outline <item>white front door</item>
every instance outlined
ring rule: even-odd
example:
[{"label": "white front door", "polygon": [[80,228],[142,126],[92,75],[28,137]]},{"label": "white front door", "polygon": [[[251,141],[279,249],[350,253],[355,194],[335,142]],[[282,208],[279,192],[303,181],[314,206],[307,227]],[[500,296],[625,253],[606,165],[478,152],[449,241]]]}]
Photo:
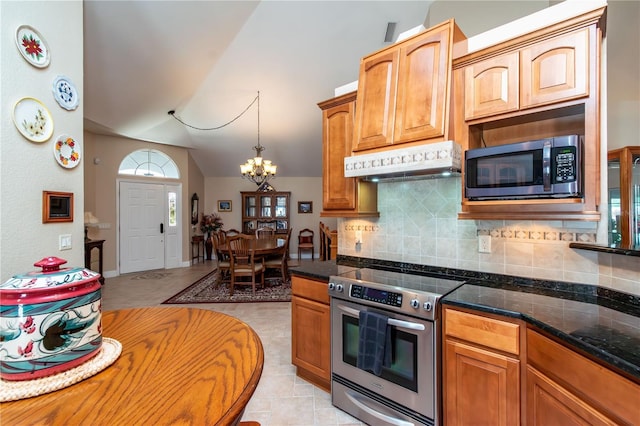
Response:
[{"label": "white front door", "polygon": [[[166,264],[165,257],[180,259],[181,255],[180,245],[176,238],[180,236],[178,223],[179,219],[178,196],[174,197],[174,204],[170,242],[178,246],[173,248],[166,247],[167,241],[167,231],[169,223],[169,205],[167,192],[179,193],[179,186],[171,186],[171,191],[163,184],[142,183],[121,181],[119,185],[120,223],[120,242],[119,246],[120,260],[120,273],[125,273],[165,268]],[[170,257],[165,255],[171,253]]]}]

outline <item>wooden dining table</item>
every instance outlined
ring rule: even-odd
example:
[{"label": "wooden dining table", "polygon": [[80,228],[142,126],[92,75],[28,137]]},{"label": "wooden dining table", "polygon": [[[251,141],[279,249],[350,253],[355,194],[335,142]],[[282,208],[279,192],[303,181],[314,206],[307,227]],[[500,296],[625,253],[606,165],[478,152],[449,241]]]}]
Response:
[{"label": "wooden dining table", "polygon": [[114,363],[103,371],[74,385],[48,394],[0,404],[2,424],[13,425],[233,425],[238,422],[261,377],[264,360],[263,346],[256,332],[245,323],[228,315],[208,310],[190,308],[152,307],[104,312],[102,318],[103,336],[118,340],[122,345],[122,353]]},{"label": "wooden dining table", "polygon": [[[286,235],[275,235],[275,236],[263,238],[253,238],[251,248],[254,252],[255,256],[265,256],[282,253],[286,240]],[[228,253],[228,247],[225,241],[219,248],[223,253]]]}]

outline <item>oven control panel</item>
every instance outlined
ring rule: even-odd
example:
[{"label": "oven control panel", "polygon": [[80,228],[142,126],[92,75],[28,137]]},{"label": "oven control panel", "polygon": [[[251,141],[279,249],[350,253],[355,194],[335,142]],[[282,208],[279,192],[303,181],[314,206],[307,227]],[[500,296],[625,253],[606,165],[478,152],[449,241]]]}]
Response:
[{"label": "oven control panel", "polygon": [[389,291],[382,290],[360,285],[350,285],[350,297],[374,302],[395,307],[402,307],[403,294]]}]

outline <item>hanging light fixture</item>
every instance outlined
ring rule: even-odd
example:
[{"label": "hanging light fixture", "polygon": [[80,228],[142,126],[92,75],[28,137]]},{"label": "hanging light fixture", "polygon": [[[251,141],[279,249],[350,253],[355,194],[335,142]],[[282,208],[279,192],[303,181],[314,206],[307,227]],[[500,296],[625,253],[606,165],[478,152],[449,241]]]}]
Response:
[{"label": "hanging light fixture", "polygon": [[257,123],[258,127],[257,134],[257,145],[252,148],[256,150],[256,155],[254,158],[248,159],[246,163],[241,165],[240,166],[242,177],[254,182],[259,186],[275,177],[277,168],[270,160],[264,160],[261,154],[266,148],[260,145],[260,93],[258,90],[257,103],[258,101]]}]

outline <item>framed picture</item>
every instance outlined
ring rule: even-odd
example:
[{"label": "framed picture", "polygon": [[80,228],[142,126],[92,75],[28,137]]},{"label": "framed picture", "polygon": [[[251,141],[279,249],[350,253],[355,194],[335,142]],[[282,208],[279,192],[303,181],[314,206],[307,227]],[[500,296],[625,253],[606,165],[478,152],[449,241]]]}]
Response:
[{"label": "framed picture", "polygon": [[198,193],[194,193],[191,199],[191,224],[195,226],[198,222],[198,210],[199,198],[197,194]]},{"label": "framed picture", "polygon": [[312,213],[312,202],[310,201],[301,201],[299,202],[298,203],[298,213],[301,214]]},{"label": "framed picture", "polygon": [[221,212],[231,212],[232,210],[232,201],[230,200],[218,200],[218,211]]},{"label": "framed picture", "polygon": [[43,191],[42,216],[42,223],[61,222],[73,222],[73,214],[74,208],[73,193],[48,191]]}]

